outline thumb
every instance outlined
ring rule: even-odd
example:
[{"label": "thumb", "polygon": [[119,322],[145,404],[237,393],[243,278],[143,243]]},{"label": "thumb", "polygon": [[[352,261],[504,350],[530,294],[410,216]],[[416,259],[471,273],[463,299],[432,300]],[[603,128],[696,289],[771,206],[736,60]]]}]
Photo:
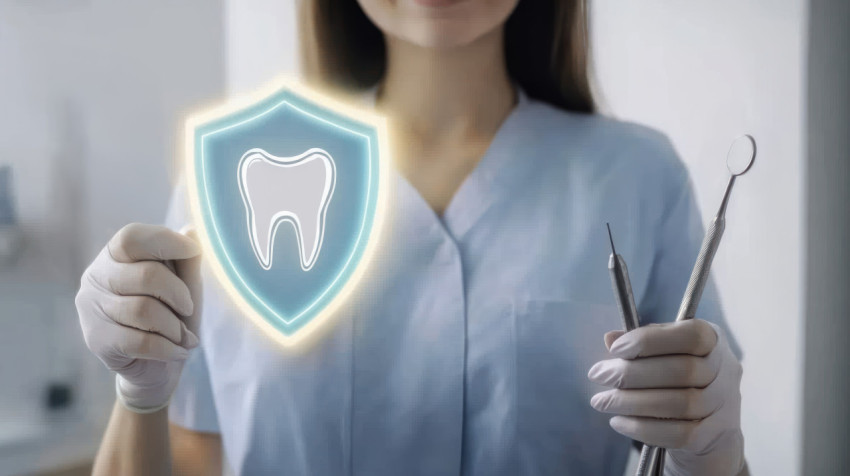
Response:
[{"label": "thumb", "polygon": [[[177,276],[183,280],[190,292],[190,296],[193,303],[193,311],[191,315],[182,319],[188,329],[197,335],[199,330],[202,302],[202,290],[201,265],[202,255],[198,255],[188,259],[178,260],[173,261],[175,272]],[[187,227],[180,231],[181,233],[197,242],[198,236],[194,228]]]},{"label": "thumb", "polygon": [[608,332],[604,335],[604,341],[607,349],[610,350],[612,344],[620,337],[626,333],[621,330],[615,330]]}]

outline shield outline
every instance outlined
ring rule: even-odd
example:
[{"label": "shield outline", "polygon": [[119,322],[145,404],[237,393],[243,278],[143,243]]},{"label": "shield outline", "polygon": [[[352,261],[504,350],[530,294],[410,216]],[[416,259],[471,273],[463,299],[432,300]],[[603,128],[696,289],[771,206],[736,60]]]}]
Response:
[{"label": "shield outline", "polygon": [[[307,340],[307,336],[314,336],[319,328],[335,314],[355,289],[372,262],[384,232],[390,194],[388,128],[386,118],[370,110],[358,107],[341,97],[323,93],[287,77],[279,77],[251,93],[238,95],[220,105],[189,115],[185,121],[183,131],[184,153],[182,170],[186,174],[187,196],[190,219],[196,229],[204,257],[205,264],[237,309],[264,333],[277,342],[288,347]],[[287,334],[270,323],[245,297],[232,281],[215,251],[206,223],[197,178],[195,137],[198,130],[207,124],[239,113],[285,92],[289,92],[323,108],[332,109],[334,113],[374,129],[378,144],[377,171],[377,186],[371,188],[377,194],[371,229],[361,256],[348,279],[324,307],[317,311],[310,320],[291,334]],[[335,280],[346,270],[344,266],[337,273]]]}]

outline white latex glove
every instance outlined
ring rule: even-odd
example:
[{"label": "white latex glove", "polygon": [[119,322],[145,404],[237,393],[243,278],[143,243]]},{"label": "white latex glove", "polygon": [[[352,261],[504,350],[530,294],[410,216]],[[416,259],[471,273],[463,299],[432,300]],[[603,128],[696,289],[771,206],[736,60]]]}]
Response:
[{"label": "white latex glove", "polygon": [[605,340],[613,359],[596,362],[587,375],[592,382],[615,388],[598,393],[592,397],[591,404],[597,411],[616,414],[609,422],[614,430],[635,440],[668,449],[664,475],[737,475],[744,470],[743,438],[740,428],[740,387],[742,368],[729,346],[721,329],[711,323],[696,319],[680,322],[645,326],[627,333],[617,331],[606,333]]},{"label": "white latex glove", "polygon": [[190,349],[199,344],[197,335],[200,297],[200,248],[194,239],[160,226],[129,224],[117,233],[84,272],[75,302],[87,347],[110,369],[117,373],[116,386],[119,400],[129,409],[141,413],[156,411],[167,405]]}]

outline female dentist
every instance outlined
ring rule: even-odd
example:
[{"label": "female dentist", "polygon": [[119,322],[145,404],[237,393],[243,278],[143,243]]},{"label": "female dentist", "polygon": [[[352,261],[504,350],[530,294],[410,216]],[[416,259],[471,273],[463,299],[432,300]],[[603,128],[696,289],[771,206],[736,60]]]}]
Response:
[{"label": "female dentist", "polygon": [[[356,297],[307,345],[283,349],[240,316],[211,280],[205,280],[202,301],[199,248],[191,238],[173,231],[188,224],[179,188],[165,227],[131,224],[114,236],[84,274],[76,303],[87,346],[117,375],[117,400],[95,464],[94,474],[221,474],[223,455],[237,474],[358,475],[622,475],[633,439],[669,448],[666,475],[733,475],[746,473],[740,424],[740,366],[711,285],[706,289],[698,320],[672,323],[703,233],[688,174],[665,137],[654,130],[596,115],[588,81],[586,13],[582,0],[314,0],[301,2],[305,64],[314,83],[359,93],[392,121],[396,186],[386,243]],[[606,220],[615,226],[618,248],[628,259],[643,321],[660,323],[625,334],[616,330],[619,321],[607,272]]]}]

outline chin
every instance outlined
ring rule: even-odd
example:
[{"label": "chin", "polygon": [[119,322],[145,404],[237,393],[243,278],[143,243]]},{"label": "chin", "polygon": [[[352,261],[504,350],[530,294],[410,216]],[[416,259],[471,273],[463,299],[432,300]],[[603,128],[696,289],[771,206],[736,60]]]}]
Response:
[{"label": "chin", "polygon": [[386,0],[358,0],[361,6],[368,17],[384,34],[421,47],[440,48],[452,48],[469,44],[502,26],[518,3],[518,0],[398,0],[393,2]]}]

